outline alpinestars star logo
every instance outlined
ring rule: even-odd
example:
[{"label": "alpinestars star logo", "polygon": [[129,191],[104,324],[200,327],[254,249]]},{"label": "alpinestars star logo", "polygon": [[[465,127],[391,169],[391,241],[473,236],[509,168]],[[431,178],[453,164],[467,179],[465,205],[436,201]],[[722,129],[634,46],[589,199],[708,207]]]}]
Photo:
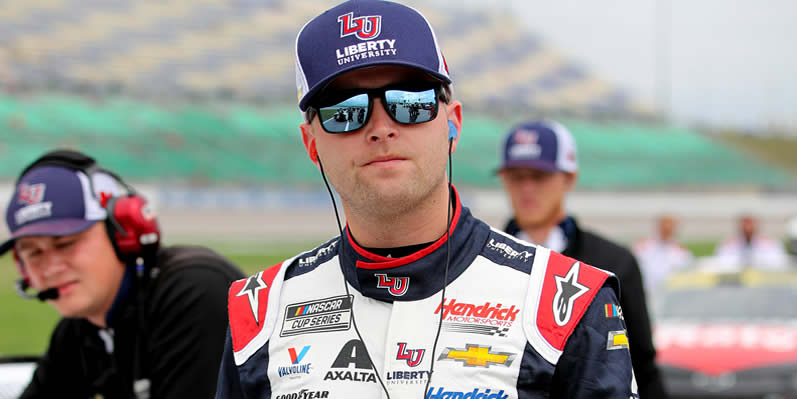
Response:
[{"label": "alpinestars star logo", "polygon": [[580,262],[576,261],[571,267],[565,276],[554,275],[557,290],[554,296],[552,305],[553,309],[554,320],[558,326],[565,326],[570,320],[574,302],[578,298],[589,290],[589,288],[579,283],[578,278],[580,267]]},{"label": "alpinestars star logo", "polygon": [[262,280],[262,271],[252,276],[247,281],[247,282],[240,292],[236,294],[236,297],[247,295],[253,315],[257,325],[259,325],[259,321],[258,317],[259,311],[259,307],[258,294],[260,289],[268,288],[268,285]]}]

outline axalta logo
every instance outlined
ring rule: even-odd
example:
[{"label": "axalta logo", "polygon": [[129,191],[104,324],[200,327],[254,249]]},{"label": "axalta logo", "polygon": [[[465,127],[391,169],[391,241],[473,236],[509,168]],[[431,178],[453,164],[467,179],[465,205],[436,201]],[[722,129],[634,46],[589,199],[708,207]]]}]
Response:
[{"label": "axalta logo", "polygon": [[328,398],[329,394],[329,391],[312,391],[305,389],[298,391],[300,392],[278,395],[274,398],[279,399],[321,399]]},{"label": "axalta logo", "polygon": [[355,18],[353,12],[349,12],[349,13],[339,16],[337,20],[340,24],[341,38],[352,35],[354,35],[361,40],[369,40],[377,38],[381,32],[381,25],[382,17],[378,15],[370,16],[361,16]]},{"label": "axalta logo", "polygon": [[[374,383],[378,382],[374,373],[364,344],[358,340],[349,340],[342,348],[330,368],[335,370],[328,371],[323,380],[340,381],[348,381]],[[350,366],[353,366],[353,371]]]},{"label": "axalta logo", "polygon": [[534,256],[534,252],[524,251],[518,251],[513,248],[507,244],[502,242],[497,242],[491,238],[486,248],[499,252],[503,257],[510,259],[521,259],[521,258],[525,261]]},{"label": "axalta logo", "polygon": [[389,293],[394,296],[403,296],[407,292],[409,284],[409,277],[391,277],[384,274],[380,274],[378,273],[374,275],[378,278],[377,284],[377,288],[383,288],[388,289]]},{"label": "axalta logo", "polygon": [[[509,307],[504,307],[500,302],[492,307],[490,301],[480,305],[476,305],[465,303],[457,303],[455,298],[451,298],[448,302],[442,306],[443,318],[447,321],[454,322],[478,324],[487,324],[496,326],[511,327],[513,321],[515,321],[520,309],[513,305]],[[441,310],[441,306],[439,304],[434,313],[439,314]]]},{"label": "axalta logo", "polygon": [[508,399],[509,395],[504,393],[504,390],[500,390],[496,392],[489,388],[483,389],[477,388],[472,391],[465,392],[461,391],[449,391],[442,387],[437,388],[436,393],[434,387],[431,386],[425,397],[427,399],[500,399]]}]

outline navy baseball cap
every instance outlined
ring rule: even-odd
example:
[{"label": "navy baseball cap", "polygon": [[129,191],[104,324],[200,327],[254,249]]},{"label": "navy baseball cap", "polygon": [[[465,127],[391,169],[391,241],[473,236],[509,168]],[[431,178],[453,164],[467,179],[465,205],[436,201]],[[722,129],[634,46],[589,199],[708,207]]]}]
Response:
[{"label": "navy baseball cap", "polygon": [[27,236],[59,236],[73,234],[86,230],[96,222],[107,218],[107,213],[102,203],[102,198],[116,197],[124,191],[114,178],[103,172],[93,173],[91,177],[82,172],[63,167],[42,165],[29,170],[19,179],[6,211],[6,223],[11,236],[0,245],[0,256],[12,248],[16,239]]},{"label": "navy baseball cap", "polygon": [[306,111],[312,97],[334,78],[346,72],[361,68],[378,65],[400,65],[419,69],[447,84],[451,83],[446,64],[433,29],[425,17],[414,9],[394,2],[369,0],[350,0],[339,5],[310,20],[300,31],[296,40],[296,79],[300,111]]},{"label": "navy baseball cap", "polygon": [[574,172],[578,170],[575,142],[569,130],[558,122],[547,120],[538,120],[522,123],[512,128],[506,137],[503,148],[503,163],[499,170],[507,168],[531,168],[553,172],[557,171],[568,172]]}]

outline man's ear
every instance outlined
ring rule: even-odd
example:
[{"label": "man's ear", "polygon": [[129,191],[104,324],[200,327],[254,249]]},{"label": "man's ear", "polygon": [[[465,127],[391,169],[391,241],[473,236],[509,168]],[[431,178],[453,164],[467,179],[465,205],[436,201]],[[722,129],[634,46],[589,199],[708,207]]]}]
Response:
[{"label": "man's ear", "polygon": [[564,172],[566,177],[566,180],[567,190],[570,191],[573,189],[577,181],[578,177],[578,171],[573,171],[575,172]]},{"label": "man's ear", "polygon": [[446,105],[447,111],[447,117],[449,122],[455,127],[457,131],[457,135],[453,140],[451,152],[455,152],[458,142],[462,132],[462,104],[458,101],[454,100]]},{"label": "man's ear", "polygon": [[308,155],[313,162],[317,164],[318,162],[318,155],[314,136],[310,132],[311,126],[307,123],[300,124],[300,128],[302,135],[303,143]]}]

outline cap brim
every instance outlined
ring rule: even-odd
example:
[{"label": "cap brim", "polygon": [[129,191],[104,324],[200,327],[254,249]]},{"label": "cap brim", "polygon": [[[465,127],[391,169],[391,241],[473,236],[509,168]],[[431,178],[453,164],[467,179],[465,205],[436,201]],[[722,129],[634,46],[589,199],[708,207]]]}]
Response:
[{"label": "cap brim", "polygon": [[439,80],[444,83],[451,84],[452,82],[451,78],[437,71],[434,71],[422,65],[416,63],[391,60],[374,61],[363,64],[352,65],[333,74],[315,84],[301,99],[299,103],[299,107],[302,112],[306,112],[311,99],[330,82],[341,75],[351,71],[374,66],[382,66],[386,65],[403,66],[413,68],[428,74],[432,77]]},{"label": "cap brim", "polygon": [[550,172],[554,172],[561,171],[556,165],[550,162],[545,161],[541,160],[511,160],[506,162],[497,170],[499,171],[504,169],[513,168],[527,168],[540,170]]},{"label": "cap brim", "polygon": [[0,255],[4,254],[13,247],[15,240],[23,237],[32,236],[61,236],[79,233],[87,229],[97,222],[96,220],[74,219],[59,219],[57,220],[45,221],[28,225],[21,228],[14,232],[0,247]]}]

